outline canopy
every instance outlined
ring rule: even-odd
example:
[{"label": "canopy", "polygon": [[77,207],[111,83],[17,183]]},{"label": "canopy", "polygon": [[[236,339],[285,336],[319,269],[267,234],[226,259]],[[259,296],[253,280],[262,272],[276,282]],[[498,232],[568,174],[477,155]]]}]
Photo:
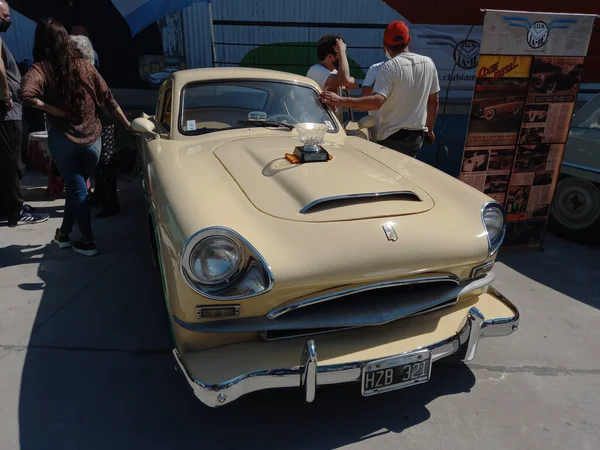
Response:
[{"label": "canopy", "polygon": [[201,3],[210,3],[210,0],[112,0],[113,3],[125,19],[131,30],[133,37],[140,31],[149,25],[159,20],[166,15],[172,12],[183,9],[196,2]]}]

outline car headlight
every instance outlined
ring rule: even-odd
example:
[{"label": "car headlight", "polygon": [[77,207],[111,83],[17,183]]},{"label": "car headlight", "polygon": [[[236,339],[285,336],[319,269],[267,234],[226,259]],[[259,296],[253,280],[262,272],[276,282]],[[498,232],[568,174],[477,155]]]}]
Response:
[{"label": "car headlight", "polygon": [[204,284],[211,285],[217,284],[227,280],[235,274],[239,267],[241,256],[241,251],[238,245],[230,238],[223,236],[211,236],[204,239],[197,244],[190,253],[189,262],[192,274],[196,281]]},{"label": "car headlight", "polygon": [[273,280],[270,269],[260,254],[242,236],[230,229],[221,227],[212,227],[200,231],[192,236],[185,245],[181,257],[181,272],[188,285],[195,291],[208,298],[219,300],[231,300],[247,298],[267,292],[272,288]]},{"label": "car headlight", "polygon": [[489,202],[482,208],[482,218],[488,239],[489,257],[493,256],[499,249],[505,237],[506,227],[505,213],[503,208],[499,203],[493,202]]}]

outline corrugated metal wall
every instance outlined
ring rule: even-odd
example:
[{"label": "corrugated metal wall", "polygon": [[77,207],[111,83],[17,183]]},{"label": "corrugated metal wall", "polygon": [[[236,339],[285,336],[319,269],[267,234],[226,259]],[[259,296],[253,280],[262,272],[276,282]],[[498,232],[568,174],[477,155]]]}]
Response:
[{"label": "corrugated metal wall", "polygon": [[208,3],[196,3],[182,11],[184,32],[185,53],[187,62],[187,67],[191,68],[212,67],[212,62],[211,37],[210,31],[209,8]]},{"label": "corrugated metal wall", "polygon": [[[320,27],[286,26],[293,23],[320,23],[324,22],[356,25],[365,24],[386,26],[390,21],[399,19],[400,15],[381,0],[367,0],[348,2],[344,0],[306,0],[302,1],[254,0],[241,2],[234,0],[216,0],[213,6],[215,24],[215,42],[220,43],[216,46],[217,58],[224,66],[233,65],[241,60],[248,51],[260,45],[286,42],[299,43],[314,43],[323,35],[329,33],[338,33],[344,37],[348,45],[348,54],[351,59],[369,61],[361,65],[365,71],[369,65],[382,59],[384,55],[381,46],[383,29],[379,28],[352,28],[328,26]],[[281,26],[256,26],[218,25],[218,21],[251,21],[278,22]],[[315,61],[311,58],[297,62],[305,64],[304,71]],[[374,47],[369,49],[355,47]]]},{"label": "corrugated metal wall", "polygon": [[[254,21],[287,23],[294,22],[328,22],[358,24],[363,23],[384,25],[402,17],[381,0],[354,0],[350,8],[346,0],[330,0],[326,2],[319,0],[250,0],[246,1],[232,0],[213,0],[212,6],[213,20],[218,23],[220,21]],[[315,28],[279,26],[256,26],[214,25],[217,61],[222,66],[237,65],[247,52],[261,45],[284,42],[315,42],[322,35],[328,33],[338,33],[344,36],[350,46],[372,46],[376,48],[368,50],[362,49],[357,51],[369,53],[368,60],[377,61],[384,57],[381,47],[382,29],[352,29],[331,27]],[[210,33],[209,6],[203,3],[194,5],[183,10],[185,42],[188,68],[212,66],[212,53]],[[353,49],[349,48],[349,54],[358,53]]]}]

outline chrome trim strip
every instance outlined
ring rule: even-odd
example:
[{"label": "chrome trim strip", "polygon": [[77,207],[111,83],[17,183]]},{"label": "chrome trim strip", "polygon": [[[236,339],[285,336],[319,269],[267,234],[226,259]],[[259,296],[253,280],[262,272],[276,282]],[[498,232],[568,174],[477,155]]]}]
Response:
[{"label": "chrome trim strip", "polygon": [[415,193],[411,191],[391,191],[387,192],[366,193],[358,194],[349,194],[336,196],[332,196],[318,199],[310,203],[301,209],[299,212],[303,214],[306,213],[315,206],[329,202],[341,200],[351,199],[366,198],[374,198],[388,196],[407,196],[416,197],[417,201],[422,201],[419,196]]},{"label": "chrome trim strip", "polygon": [[298,302],[281,306],[270,311],[266,316],[270,319],[275,319],[294,310],[319,303],[358,293],[376,289],[387,288],[411,284],[418,284],[436,282],[451,281],[460,286],[460,279],[453,275],[447,275],[443,276],[427,277],[381,282],[356,288],[352,288],[303,300]]},{"label": "chrome trim strip", "polygon": [[[305,343],[299,366],[280,369],[268,369],[247,373],[221,383],[207,384],[195,379],[186,368],[177,349],[173,349],[173,354],[178,366],[198,399],[208,407],[216,407],[228,404],[249,393],[267,389],[299,387],[304,388],[306,401],[314,400],[317,386],[354,382],[360,381],[364,365],[377,360],[365,360],[342,364],[319,366],[317,362],[317,350],[314,341],[310,340]],[[473,307],[467,313],[459,330],[448,338],[410,351],[399,355],[388,355],[399,357],[423,350],[431,350],[433,362],[454,354],[465,361],[472,360],[475,355],[479,339],[492,336],[497,337],[510,335],[517,330],[520,318],[517,308],[496,290],[490,286],[491,291],[515,314],[511,317],[485,320],[480,311]]]},{"label": "chrome trim strip", "polygon": [[562,165],[569,167],[575,168],[596,173],[600,173],[600,168],[596,168],[579,164],[567,162],[563,162]]},{"label": "chrome trim strip", "polygon": [[[506,233],[507,226],[506,213],[504,208],[501,204],[496,201],[487,201],[483,206],[480,213],[485,233],[487,237],[488,243],[488,258],[493,257],[499,250],[504,240]],[[491,241],[484,218],[484,213],[486,209],[491,207],[496,207],[501,211],[503,216],[504,224],[503,228],[500,234],[499,243],[496,248],[492,248],[492,244]]]},{"label": "chrome trim strip", "polygon": [[[206,298],[214,300],[225,301],[231,301],[249,298],[264,294],[272,290],[274,283],[274,277],[271,268],[266,261],[254,246],[240,234],[229,228],[221,226],[214,226],[202,229],[190,236],[185,243],[182,248],[179,264],[180,272],[186,283],[192,290]],[[199,241],[194,243],[194,241],[201,235],[211,231],[215,231],[228,233],[240,240],[259,262],[262,267],[266,272],[268,280],[268,285],[265,290],[254,294],[239,296],[232,296],[226,297],[213,295],[204,291],[197,287],[193,279],[187,273],[188,265],[186,261],[189,257],[189,253]]]},{"label": "chrome trim strip", "polygon": [[308,329],[306,330],[334,328],[345,329],[381,325],[401,319],[431,312],[435,310],[450,306],[449,302],[477,290],[485,288],[495,280],[495,275],[492,271],[483,277],[473,280],[469,280],[462,284],[433,293],[429,297],[423,293],[408,294],[403,301],[398,301],[387,299],[382,300],[374,306],[361,304],[353,315],[348,314],[340,315],[337,309],[322,312],[318,316],[312,315],[308,317],[302,315],[282,316],[275,320],[262,316],[249,317],[240,319],[228,318],[193,323],[185,322],[173,315],[173,321],[185,330],[204,333],[223,333],[297,330]]}]

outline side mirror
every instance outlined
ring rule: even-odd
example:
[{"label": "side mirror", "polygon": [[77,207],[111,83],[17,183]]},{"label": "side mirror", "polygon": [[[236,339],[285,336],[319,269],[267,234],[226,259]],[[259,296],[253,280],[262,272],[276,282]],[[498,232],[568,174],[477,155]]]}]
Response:
[{"label": "side mirror", "polygon": [[155,125],[151,121],[146,118],[140,117],[142,118],[136,118],[132,123],[132,128],[135,132],[142,133],[148,133],[155,134]]},{"label": "side mirror", "polygon": [[376,119],[372,116],[371,115],[367,115],[362,118],[358,121],[358,128],[361,129],[368,129],[372,128],[376,126]]}]

